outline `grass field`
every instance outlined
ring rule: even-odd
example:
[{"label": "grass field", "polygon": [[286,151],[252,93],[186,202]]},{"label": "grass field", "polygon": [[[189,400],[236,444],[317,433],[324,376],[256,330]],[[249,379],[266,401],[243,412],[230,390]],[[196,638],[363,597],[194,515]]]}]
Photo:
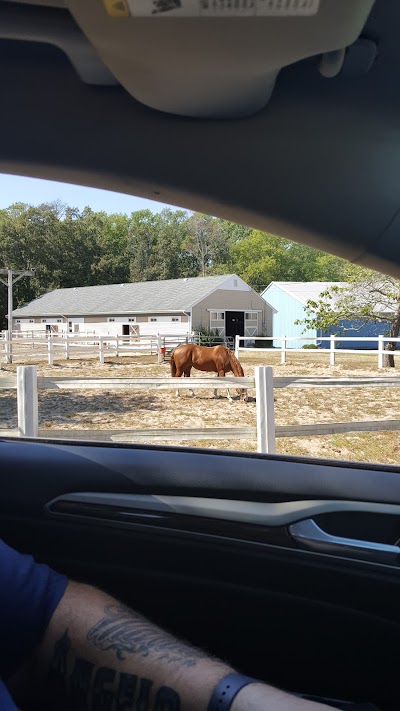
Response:
[{"label": "grass field", "polygon": [[[49,390],[39,391],[39,426],[49,431],[64,429],[73,430],[161,428],[255,426],[255,391],[249,391],[249,403],[244,403],[237,400],[229,404],[222,389],[220,398],[215,399],[211,390],[196,391],[196,398],[191,398],[185,390],[178,399],[172,391],[59,391]],[[276,425],[400,419],[400,388],[393,387],[337,388],[319,389],[275,389],[275,405]],[[334,435],[277,439],[277,452],[286,454],[394,464],[400,464],[400,432],[353,433]],[[256,351],[241,353],[241,361],[246,375],[253,375],[255,365],[272,365],[275,376],[378,376],[396,375],[397,370],[377,370],[377,357],[366,355],[340,355],[334,368],[329,367],[329,353],[289,353],[286,364],[280,365],[280,354],[276,352],[260,353]],[[109,358],[103,366],[94,359],[62,361],[51,367],[42,362],[36,363],[39,375],[79,377],[140,377],[169,375],[169,364],[156,365],[154,356]],[[16,391],[0,390],[0,428],[15,428],[17,423]],[[257,442],[251,440],[175,442],[184,446],[192,446],[255,451]],[[17,366],[3,366],[0,376],[12,374]]]}]

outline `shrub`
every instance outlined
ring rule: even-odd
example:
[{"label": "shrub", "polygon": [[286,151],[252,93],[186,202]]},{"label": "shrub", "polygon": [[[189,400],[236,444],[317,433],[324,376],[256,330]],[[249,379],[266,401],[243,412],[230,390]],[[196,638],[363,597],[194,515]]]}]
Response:
[{"label": "shrub", "polygon": [[264,341],[265,340],[257,340],[256,338],[254,346],[256,348],[273,348],[273,342],[272,340],[273,339]]},{"label": "shrub", "polygon": [[201,328],[195,328],[194,333],[199,336],[199,345],[208,346],[214,346],[224,344],[224,340],[225,340],[224,336],[219,335],[216,330],[209,330]]}]

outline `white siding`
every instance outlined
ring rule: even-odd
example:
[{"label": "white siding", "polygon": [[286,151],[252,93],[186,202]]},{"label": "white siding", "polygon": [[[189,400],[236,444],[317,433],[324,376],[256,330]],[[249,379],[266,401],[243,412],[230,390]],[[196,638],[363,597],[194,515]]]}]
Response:
[{"label": "white siding", "polygon": [[94,332],[98,335],[123,335],[123,325],[127,325],[132,326],[135,332],[141,336],[154,335],[158,333],[163,334],[176,334],[178,335],[190,333],[190,325],[189,321],[181,322],[173,322],[170,320],[165,320],[154,322],[147,321],[147,317],[137,317],[136,323],[128,321],[128,317],[115,317],[115,321],[108,321],[106,316],[103,321],[97,320],[94,322],[86,318],[85,328],[89,333]]},{"label": "white siding", "polygon": [[188,321],[184,322],[159,321],[155,322],[140,323],[140,335],[153,335],[158,333],[162,335],[167,334],[185,335],[190,333],[190,325]]},{"label": "white siding", "polygon": [[13,330],[18,331],[22,333],[26,332],[30,333],[34,330],[43,334],[46,330],[48,324],[60,332],[65,332],[66,328],[66,322],[62,319],[52,317],[45,320],[41,318],[31,319],[27,318],[13,319]]},{"label": "white siding", "polygon": [[228,279],[225,283],[218,288],[229,291],[251,291],[251,287],[243,281],[240,277],[234,275]]},{"label": "white siding", "polygon": [[107,317],[106,321],[110,323],[114,323],[112,322],[125,324],[132,323],[136,323],[137,320],[135,316],[114,316],[110,317]]}]

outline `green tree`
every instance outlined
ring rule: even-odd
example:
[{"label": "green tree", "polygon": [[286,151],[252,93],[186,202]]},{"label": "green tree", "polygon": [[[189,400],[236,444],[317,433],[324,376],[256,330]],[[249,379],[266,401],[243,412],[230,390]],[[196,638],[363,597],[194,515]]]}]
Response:
[{"label": "green tree", "polygon": [[187,232],[187,236],[183,245],[185,252],[193,258],[193,264],[197,264],[197,273],[202,276],[213,273],[217,266],[226,263],[229,255],[229,247],[226,235],[226,231],[224,231],[222,221],[216,218],[198,213],[193,213],[186,222]]},{"label": "green tree", "polygon": [[[14,305],[19,306],[34,298],[50,288],[54,288],[52,280],[49,276],[51,269],[47,269],[45,265],[52,264],[56,268],[54,263],[56,250],[54,238],[57,232],[60,218],[64,211],[64,206],[59,203],[45,204],[35,207],[21,203],[17,203],[0,212],[0,263],[2,267],[21,269],[31,266],[37,268],[35,277],[19,281],[13,289]],[[7,302],[6,289],[1,284],[0,295],[0,317],[2,328],[6,326],[5,317],[7,309]],[[58,265],[61,260],[58,256]]]},{"label": "green tree", "polygon": [[345,261],[304,245],[292,242],[284,238],[252,229],[249,234],[233,244],[230,249],[232,270],[240,276],[257,290],[262,291],[272,281],[332,281],[341,279],[346,267]]},{"label": "green tree", "polygon": [[283,280],[283,271],[281,266],[284,256],[284,250],[286,246],[286,241],[273,235],[267,234],[258,230],[251,230],[250,234],[231,246],[230,252],[232,259],[232,271],[236,273],[254,288],[259,291],[263,290],[272,280]]},{"label": "green tree", "polygon": [[188,259],[183,246],[187,235],[187,223],[188,217],[186,212],[181,210],[174,211],[166,207],[157,217],[156,225],[157,235],[155,250],[155,258],[158,269],[156,279],[173,279],[186,276],[193,276],[193,265]]},{"label": "green tree", "polygon": [[146,209],[132,213],[130,220],[128,243],[128,250],[130,257],[130,280],[134,282],[157,280],[158,265],[157,267],[157,234],[158,214],[153,214],[150,210]]},{"label": "green tree", "polygon": [[280,264],[281,270],[286,276],[285,281],[342,281],[346,272],[347,266],[347,262],[344,260],[306,245],[284,240],[283,252]]},{"label": "green tree", "polygon": [[[389,325],[384,335],[398,339],[400,331],[400,281],[377,272],[353,265],[348,265],[346,284],[334,286],[322,292],[319,301],[308,300],[306,307],[306,317],[297,323],[304,324],[306,329],[311,328],[326,330],[336,327],[338,335],[346,333],[349,328],[345,326],[343,322],[352,321],[352,331],[356,320],[355,329],[359,330],[370,322],[380,323],[385,321]],[[385,366],[395,367],[395,357],[389,352],[385,358]],[[396,349],[396,342],[390,341],[385,348],[390,352]]]},{"label": "green tree", "polygon": [[[127,216],[121,215],[109,216],[102,212],[97,213],[88,208],[81,211],[58,202],[36,206],[17,203],[0,212],[0,266],[19,269],[33,266],[37,270],[33,278],[20,280],[15,286],[13,292],[15,307],[19,306],[51,289],[127,281],[129,277],[129,259],[127,247],[129,224]],[[1,326],[5,328],[6,298],[6,289],[0,286],[0,314]]]},{"label": "green tree", "polygon": [[130,277],[130,258],[128,250],[128,245],[130,225],[130,221],[128,216],[124,214],[114,214],[108,215],[103,212],[96,214],[101,220],[101,227],[96,238],[98,251],[97,259],[92,264],[92,271],[98,284],[124,283],[129,281]]}]

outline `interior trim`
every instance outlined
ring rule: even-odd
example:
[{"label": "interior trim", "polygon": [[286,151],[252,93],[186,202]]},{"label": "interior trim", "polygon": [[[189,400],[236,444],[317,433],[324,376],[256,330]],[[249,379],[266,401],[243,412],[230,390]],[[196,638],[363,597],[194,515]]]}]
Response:
[{"label": "interior trim", "polygon": [[118,84],[117,80],[100,58],[86,37],[74,21],[69,12],[49,7],[13,6],[0,3],[0,39],[8,39],[52,44],[62,50],[66,55],[82,81],[88,84],[107,86],[114,86]]},{"label": "interior trim", "polygon": [[345,537],[335,536],[326,532],[322,529],[311,519],[307,519],[292,524],[289,529],[290,534],[294,540],[305,548],[313,551],[338,556],[355,557],[390,564],[397,564],[400,560],[400,547],[396,545],[386,544],[373,541],[368,541]]},{"label": "interior trim", "polygon": [[[92,516],[100,518],[107,517],[107,508],[120,509],[121,515],[137,512],[148,512],[160,514],[174,514],[231,521],[268,527],[280,527],[290,525],[317,515],[338,512],[370,513],[400,516],[400,505],[395,505],[353,501],[329,501],[325,500],[309,501],[292,501],[276,503],[265,503],[198,497],[151,495],[134,495],[88,492],[80,492],[59,496],[47,503],[46,510],[52,514],[62,513],[62,504],[89,504],[97,506],[97,513]],[[73,515],[73,507],[70,506],[68,515]]]}]

